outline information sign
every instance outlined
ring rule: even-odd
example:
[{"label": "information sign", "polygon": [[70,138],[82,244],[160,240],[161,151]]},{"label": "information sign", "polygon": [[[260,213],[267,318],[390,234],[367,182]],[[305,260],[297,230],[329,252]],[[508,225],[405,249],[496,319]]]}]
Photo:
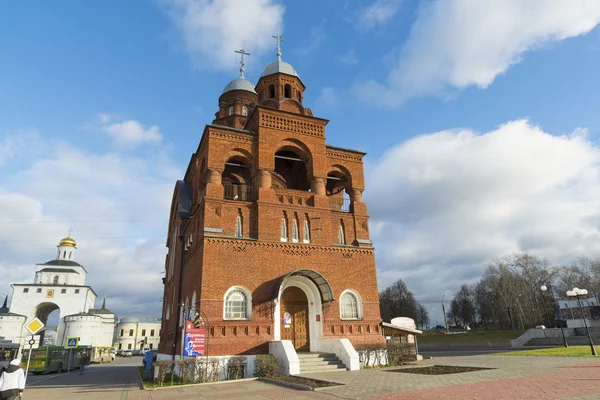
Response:
[{"label": "information sign", "polygon": [[41,330],[45,326],[43,322],[36,317],[32,320],[26,324],[26,329],[33,335],[34,335]]},{"label": "information sign", "polygon": [[184,355],[189,357],[194,356],[201,356],[205,354],[206,336],[206,328],[194,328],[192,321],[186,321],[186,325],[184,345]]},{"label": "information sign", "polygon": [[79,338],[77,337],[67,337],[66,339],[66,343],[65,347],[68,348],[73,348],[77,347]]}]

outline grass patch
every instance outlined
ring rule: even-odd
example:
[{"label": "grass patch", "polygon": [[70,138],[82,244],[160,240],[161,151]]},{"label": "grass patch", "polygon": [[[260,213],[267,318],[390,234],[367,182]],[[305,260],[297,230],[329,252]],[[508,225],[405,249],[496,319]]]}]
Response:
[{"label": "grass patch", "polygon": [[419,343],[456,342],[458,343],[487,342],[492,342],[509,341],[517,338],[525,332],[524,330],[472,330],[462,334],[447,334],[441,330],[424,331],[424,333],[418,337]]},{"label": "grass patch", "polygon": [[563,347],[518,351],[513,351],[505,353],[496,353],[492,355],[499,356],[543,356],[550,357],[592,357],[590,346],[587,346],[571,346],[567,348]]},{"label": "grass patch", "polygon": [[440,375],[460,373],[476,371],[494,369],[492,368],[470,367],[455,366],[437,365],[433,365],[433,366],[413,368],[406,368],[390,370],[386,372],[396,372],[417,374],[432,375]]},{"label": "grass patch", "polygon": [[148,378],[144,378],[145,368],[140,366],[138,370],[143,383],[144,389],[152,389],[158,387],[165,387],[178,386],[184,384],[180,382],[179,376],[175,375],[174,373],[172,377],[170,373],[166,374],[166,378],[162,385],[158,385],[154,383],[154,380],[149,370]]}]

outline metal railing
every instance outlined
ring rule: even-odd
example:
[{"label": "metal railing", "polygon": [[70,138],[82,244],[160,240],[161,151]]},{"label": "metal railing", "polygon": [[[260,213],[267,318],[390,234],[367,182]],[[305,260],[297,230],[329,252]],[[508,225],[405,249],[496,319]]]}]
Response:
[{"label": "metal railing", "polygon": [[351,203],[351,199],[349,198],[335,197],[334,198],[330,198],[330,209],[335,211],[350,212]]},{"label": "metal railing", "polygon": [[229,184],[224,184],[224,198],[229,200],[244,201],[254,201],[254,192],[253,187],[245,185]]}]

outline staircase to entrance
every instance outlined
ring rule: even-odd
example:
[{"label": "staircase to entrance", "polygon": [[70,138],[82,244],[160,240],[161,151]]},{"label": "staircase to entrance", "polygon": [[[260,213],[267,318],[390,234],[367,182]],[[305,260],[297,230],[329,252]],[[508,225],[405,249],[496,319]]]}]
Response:
[{"label": "staircase to entrance", "polygon": [[346,367],[338,357],[333,353],[311,352],[298,352],[297,355],[300,362],[300,373],[328,372],[337,371],[345,371]]}]

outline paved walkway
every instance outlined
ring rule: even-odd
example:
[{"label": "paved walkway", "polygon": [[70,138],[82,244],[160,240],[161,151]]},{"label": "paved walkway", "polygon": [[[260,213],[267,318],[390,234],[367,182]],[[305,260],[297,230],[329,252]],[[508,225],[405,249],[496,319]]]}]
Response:
[{"label": "paved walkway", "polygon": [[118,358],[114,363],[89,366],[84,375],[80,376],[78,371],[72,371],[68,374],[29,375],[26,390],[23,397],[27,400],[150,400],[185,399],[222,399],[245,400],[288,399],[337,399],[330,395],[307,391],[298,391],[254,380],[206,385],[199,385],[157,390],[141,390],[137,373],[137,369],[141,364],[141,358],[137,357],[130,358]]},{"label": "paved walkway", "polygon": [[352,372],[336,372],[305,375],[310,377],[337,382],[343,385],[312,392],[284,388],[255,380],[207,385],[201,385],[155,390],[140,390],[137,375],[137,368],[142,359],[135,357],[128,359],[118,359],[115,363],[91,366],[82,377],[77,372],[30,377],[24,398],[28,400],[115,399],[123,400],[174,399],[216,399],[255,400],[278,399],[413,399],[417,400],[490,399],[558,399],[581,400],[600,399],[600,359],[587,358],[481,356],[451,357],[424,361],[418,366],[437,365],[484,367],[493,369],[465,373],[433,376],[392,372],[388,369],[374,369]]},{"label": "paved walkway", "polygon": [[488,399],[564,399],[575,396],[594,395],[600,400],[600,360],[592,358],[485,356],[439,358],[422,362],[418,366],[437,365],[446,365],[480,367],[493,369],[464,373],[443,375],[426,375],[392,372],[388,369],[373,369],[349,373],[341,373],[313,374],[305,376],[341,383],[345,386],[321,389],[321,393],[329,393],[348,399],[413,399],[417,400]]}]

